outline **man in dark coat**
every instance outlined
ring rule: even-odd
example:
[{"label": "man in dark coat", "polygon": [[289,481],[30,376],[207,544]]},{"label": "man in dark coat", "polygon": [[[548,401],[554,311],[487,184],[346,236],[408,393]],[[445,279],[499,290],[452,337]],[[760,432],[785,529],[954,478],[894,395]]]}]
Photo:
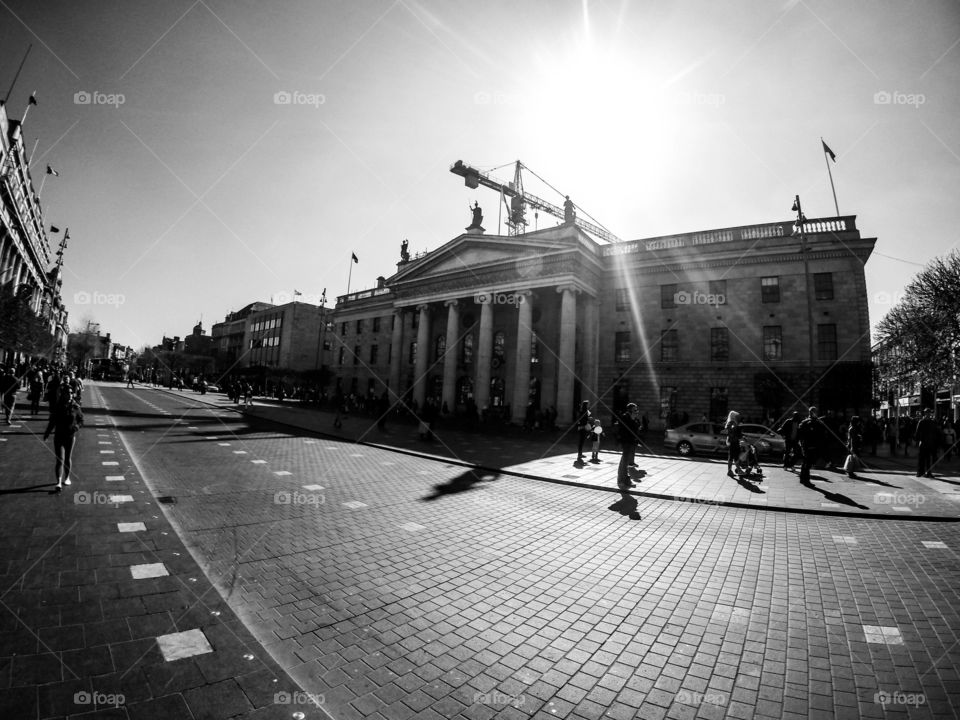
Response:
[{"label": "man in dark coat", "polygon": [[799,440],[803,455],[802,463],[799,475],[801,483],[810,483],[810,469],[821,457],[827,441],[827,429],[816,413],[818,409],[814,406],[809,408],[809,417],[799,424]]},{"label": "man in dark coat", "polygon": [[636,485],[629,478],[629,469],[634,463],[634,457],[641,433],[638,409],[636,403],[629,403],[624,414],[619,420],[619,439],[622,447],[622,451],[617,480],[619,488],[625,490]]},{"label": "man in dark coat", "polygon": [[0,374],[0,400],[2,403],[6,424],[8,425],[12,424],[12,420],[16,397],[20,384],[11,367],[5,367]]}]

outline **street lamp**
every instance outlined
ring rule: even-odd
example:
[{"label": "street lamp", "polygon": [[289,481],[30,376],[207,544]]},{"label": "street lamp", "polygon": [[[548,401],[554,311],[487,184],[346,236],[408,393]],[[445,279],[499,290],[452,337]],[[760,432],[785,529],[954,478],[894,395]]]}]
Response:
[{"label": "street lamp", "polygon": [[812,301],[812,295],[810,285],[809,258],[805,232],[804,227],[806,219],[803,213],[800,198],[796,195],[791,210],[797,214],[796,227],[799,234],[801,245],[801,253],[803,258],[808,324],[808,365],[810,372],[810,380],[811,388],[814,381],[814,331]]}]

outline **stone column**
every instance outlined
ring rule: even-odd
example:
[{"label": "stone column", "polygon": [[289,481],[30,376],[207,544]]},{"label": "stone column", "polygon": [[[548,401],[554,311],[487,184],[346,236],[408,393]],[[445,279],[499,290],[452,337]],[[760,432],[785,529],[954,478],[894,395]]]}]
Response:
[{"label": "stone column", "polygon": [[449,300],[444,303],[448,309],[447,318],[445,353],[443,359],[443,383],[442,400],[452,414],[455,408],[457,349],[458,345],[459,309],[457,300]]},{"label": "stone column", "polygon": [[419,412],[423,407],[426,393],[427,371],[429,364],[430,313],[428,303],[416,306],[419,313],[419,325],[417,337],[417,354],[416,359],[413,397]]},{"label": "stone column", "polygon": [[529,397],[532,323],[532,293],[528,291],[514,292],[518,302],[518,317],[515,358],[515,368],[511,422],[518,424],[524,424]]},{"label": "stone column", "polygon": [[581,397],[592,404],[596,402],[598,389],[599,337],[599,300],[594,297],[587,297],[585,303],[585,324],[583,362],[583,391]]},{"label": "stone column", "polygon": [[490,390],[493,332],[493,308],[490,302],[484,302],[481,306],[481,311],[477,349],[475,360],[476,364],[476,383],[474,394],[479,413],[489,406],[490,398]]},{"label": "stone column", "polygon": [[404,356],[403,345],[403,328],[404,314],[403,310],[399,308],[395,310],[393,317],[393,325],[391,339],[391,358],[389,380],[391,399],[392,402],[397,402],[402,395],[401,388],[401,374],[402,360]]},{"label": "stone column", "polygon": [[574,395],[575,367],[576,315],[577,308],[576,293],[577,289],[571,285],[557,287],[557,292],[562,293],[560,325],[560,340],[558,364],[557,414],[557,423],[561,428],[572,423],[574,416],[573,399]]}]

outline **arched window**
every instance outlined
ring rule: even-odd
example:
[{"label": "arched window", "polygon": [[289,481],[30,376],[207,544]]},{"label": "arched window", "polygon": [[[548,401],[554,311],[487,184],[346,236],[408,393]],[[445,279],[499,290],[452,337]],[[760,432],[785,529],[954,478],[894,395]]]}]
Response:
[{"label": "arched window", "polygon": [[466,334],[462,341],[462,350],[461,362],[465,365],[469,365],[473,363],[474,343],[473,334]]},{"label": "arched window", "polygon": [[497,377],[492,377],[490,383],[490,403],[491,407],[502,407],[504,403],[505,387],[504,379]]},{"label": "arched window", "polygon": [[538,363],[540,362],[539,354],[538,349],[538,341],[536,333],[531,332],[531,349],[530,360],[531,364]]},{"label": "arched window", "polygon": [[446,348],[446,339],[445,335],[441,334],[436,337],[435,344],[435,360],[441,359],[445,352]]},{"label": "arched window", "polygon": [[474,387],[472,379],[468,377],[461,377],[458,382],[456,396],[456,401],[457,405],[466,405],[469,401],[473,399],[474,395],[473,389]]}]

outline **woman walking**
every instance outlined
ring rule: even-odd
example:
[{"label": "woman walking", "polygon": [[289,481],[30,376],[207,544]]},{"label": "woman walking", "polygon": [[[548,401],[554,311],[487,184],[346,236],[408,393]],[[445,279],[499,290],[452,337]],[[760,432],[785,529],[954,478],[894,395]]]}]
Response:
[{"label": "woman walking", "polygon": [[54,447],[56,460],[55,471],[57,479],[56,492],[61,491],[64,485],[70,485],[71,460],[77,434],[82,426],[84,420],[82,410],[77,399],[68,387],[61,386],[44,435],[46,441],[53,431],[54,437]]},{"label": "woman walking", "polygon": [[860,467],[860,456],[862,449],[863,438],[861,422],[861,418],[855,415],[851,418],[850,423],[847,429],[847,445],[848,456],[844,464],[844,468],[849,478],[856,478],[855,472]]},{"label": "woman walking", "polygon": [[727,418],[724,429],[727,434],[728,452],[728,476],[732,477],[736,477],[733,471],[733,465],[736,464],[737,473],[741,472],[740,459],[741,442],[743,435],[740,425],[740,414],[735,411],[730,411]]}]

